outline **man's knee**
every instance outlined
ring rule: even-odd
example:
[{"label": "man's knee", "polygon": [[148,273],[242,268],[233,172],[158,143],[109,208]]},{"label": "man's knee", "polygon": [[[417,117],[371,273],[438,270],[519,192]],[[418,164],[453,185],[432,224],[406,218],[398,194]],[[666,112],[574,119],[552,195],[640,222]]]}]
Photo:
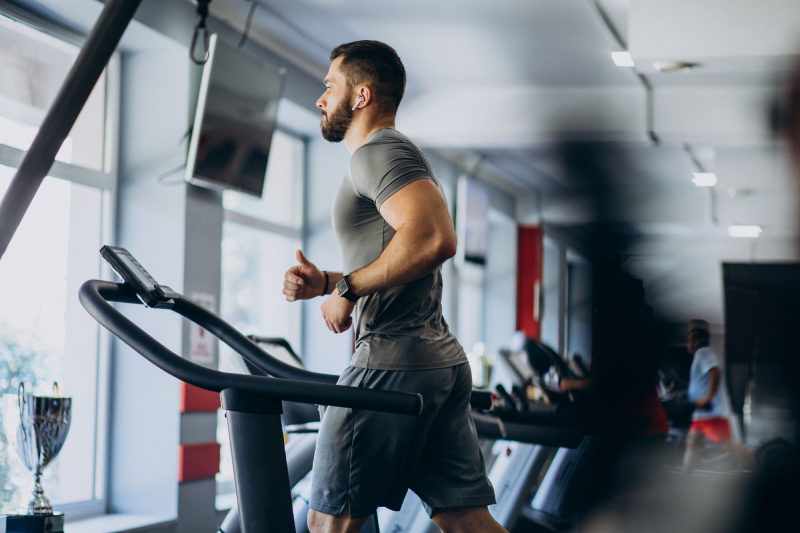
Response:
[{"label": "man's knee", "polygon": [[498,532],[503,532],[505,531],[494,519],[489,512],[487,507],[462,507],[458,508],[441,509],[433,514],[432,519],[437,526],[445,533]]},{"label": "man's knee", "polygon": [[686,441],[687,448],[694,449],[698,448],[703,437],[702,433],[698,431],[690,431],[687,436]]},{"label": "man's knee", "polygon": [[323,533],[325,530],[325,521],[324,514],[311,509],[307,516],[307,523],[310,533]]},{"label": "man's knee", "polygon": [[344,511],[340,516],[336,516],[316,511],[312,509],[309,512],[307,519],[308,528],[311,533],[354,533],[359,531],[368,517],[362,518],[352,518],[349,513],[349,508],[345,507]]}]

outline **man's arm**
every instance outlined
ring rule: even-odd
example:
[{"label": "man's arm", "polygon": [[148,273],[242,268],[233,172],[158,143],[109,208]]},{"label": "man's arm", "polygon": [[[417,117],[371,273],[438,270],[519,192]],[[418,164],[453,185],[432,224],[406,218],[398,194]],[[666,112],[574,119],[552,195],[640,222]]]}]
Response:
[{"label": "man's arm", "polygon": [[719,367],[714,367],[709,370],[709,385],[706,397],[700,399],[695,402],[696,407],[703,407],[710,404],[717,392],[720,384],[721,372]]},{"label": "man's arm", "polygon": [[365,267],[347,276],[353,291],[357,296],[365,296],[395,286],[413,281],[431,272],[456,253],[456,233],[445,201],[432,179],[420,179],[404,187],[382,203],[380,213],[386,221],[397,232],[377,260]]},{"label": "man's arm", "polygon": [[[455,230],[445,200],[432,180],[421,179],[407,185],[394,194],[381,205],[380,212],[389,225],[397,231],[378,259],[369,265],[348,275],[349,284],[353,293],[359,296],[366,296],[387,288],[416,280],[431,272],[456,253],[456,239]],[[341,297],[333,290],[330,298],[326,300],[321,309],[326,324],[330,330],[339,333],[346,331],[352,324],[351,315],[355,304]],[[339,275],[331,278],[330,289],[340,279]]]}]

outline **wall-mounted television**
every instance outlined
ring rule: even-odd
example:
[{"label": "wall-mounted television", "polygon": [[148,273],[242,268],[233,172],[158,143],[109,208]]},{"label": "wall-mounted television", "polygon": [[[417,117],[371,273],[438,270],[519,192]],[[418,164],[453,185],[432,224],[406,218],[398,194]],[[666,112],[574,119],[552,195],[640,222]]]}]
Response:
[{"label": "wall-mounted television", "polygon": [[191,183],[212,188],[231,189],[261,197],[264,185],[272,138],[275,127],[278,103],[283,93],[285,82],[285,71],[265,64],[222,41],[215,34],[210,37],[209,57],[204,67],[190,144],[185,177]]}]

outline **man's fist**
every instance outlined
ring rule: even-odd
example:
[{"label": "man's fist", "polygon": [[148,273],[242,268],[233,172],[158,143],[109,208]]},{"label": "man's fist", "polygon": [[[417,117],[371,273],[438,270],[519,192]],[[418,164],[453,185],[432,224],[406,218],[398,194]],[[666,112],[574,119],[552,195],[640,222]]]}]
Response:
[{"label": "man's fist", "polygon": [[306,258],[300,250],[297,250],[296,255],[299,265],[290,268],[285,274],[284,287],[282,292],[286,297],[287,301],[305,300],[323,295],[325,290],[325,275],[312,263]]},{"label": "man's fist", "polygon": [[348,330],[352,324],[352,312],[356,304],[340,296],[335,290],[326,300],[321,307],[323,317],[329,330],[335,333],[341,333]]}]

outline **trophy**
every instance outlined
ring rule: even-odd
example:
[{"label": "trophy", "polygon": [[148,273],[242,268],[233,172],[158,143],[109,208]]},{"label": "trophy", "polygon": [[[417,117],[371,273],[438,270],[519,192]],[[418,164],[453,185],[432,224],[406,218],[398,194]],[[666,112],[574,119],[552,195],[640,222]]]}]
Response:
[{"label": "trophy", "polygon": [[42,471],[60,451],[64,443],[70,426],[72,398],[59,397],[58,385],[54,382],[54,397],[48,397],[25,394],[24,384],[20,384],[17,394],[5,394],[3,418],[6,436],[16,449],[22,462],[34,475],[35,480],[33,496],[27,506],[27,514],[0,517],[0,527],[4,518],[7,531],[38,531],[55,533],[63,531],[64,515],[54,513],[50,502],[45,495],[41,482]]}]

